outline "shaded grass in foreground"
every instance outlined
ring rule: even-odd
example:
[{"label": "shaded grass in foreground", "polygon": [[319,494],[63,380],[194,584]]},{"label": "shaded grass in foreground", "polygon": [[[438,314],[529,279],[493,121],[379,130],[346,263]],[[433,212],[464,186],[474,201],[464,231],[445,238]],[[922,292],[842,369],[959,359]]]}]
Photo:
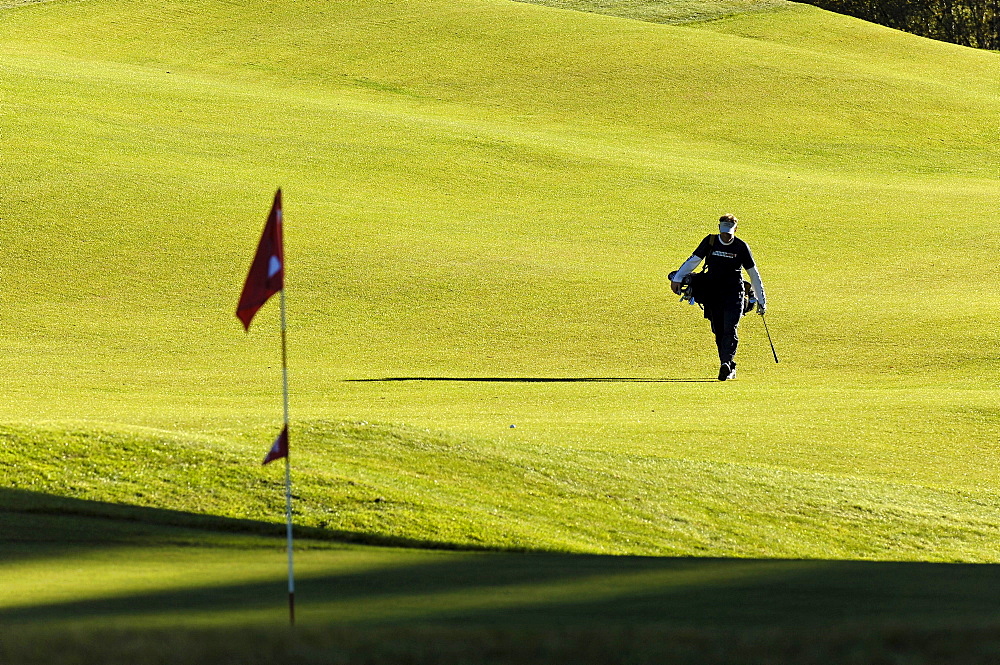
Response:
[{"label": "shaded grass in foreground", "polygon": [[[64,520],[57,514],[8,511],[2,514],[4,531],[17,536],[0,544],[0,662],[135,663],[391,662],[439,663],[576,662],[785,662],[808,663],[890,662],[987,662],[1000,643],[999,567],[995,565],[631,557],[536,553],[491,553],[374,548],[303,539],[297,556],[299,624],[294,633],[286,629],[282,538],[246,533],[245,524],[232,522],[239,532],[226,531],[221,520],[202,530],[190,526],[211,523],[200,516],[170,513],[188,524],[184,527],[163,524],[164,512],[134,507],[128,520],[95,516],[102,506],[91,505],[95,515]],[[143,522],[144,513],[160,523]]]},{"label": "shaded grass in foreground", "polygon": [[838,665],[870,663],[955,664],[995,663],[1000,647],[1000,628],[990,625],[979,627],[956,626],[923,630],[901,626],[871,629],[722,631],[675,629],[665,627],[509,630],[501,628],[460,629],[439,627],[356,629],[308,627],[291,631],[281,626],[265,630],[67,630],[56,634],[34,631],[11,637],[8,631],[0,632],[1,655],[21,664],[49,663],[55,653],[64,665],[100,663],[139,665],[166,663],[261,664],[278,662],[348,664],[500,664],[547,663],[558,664],[669,663],[683,665],[794,663],[798,665]]},{"label": "shaded grass in foreground", "polygon": [[[456,627],[551,628],[655,625],[689,629],[818,629],[826,626],[853,629],[866,625],[942,626],[946,624],[1000,621],[1000,610],[994,600],[1000,584],[1000,571],[994,566],[942,564],[651,558],[548,554],[502,554],[304,549],[297,593],[299,623],[306,625],[373,627],[438,625]],[[129,592],[88,586],[91,596],[0,609],[0,623],[7,625],[116,627],[231,626],[285,623],[281,552],[251,551],[258,561],[272,563],[271,574],[258,579],[237,579],[243,553],[235,549],[173,552],[174,545],[157,548],[163,563],[181,554],[176,578],[164,578],[163,588],[150,587]],[[131,572],[140,577],[151,560],[118,548],[107,548],[105,558],[93,554],[74,562],[79,574],[101,575],[114,565],[119,585]],[[212,569],[215,575],[196,584],[184,577],[183,567]],[[74,575],[55,572],[52,561],[35,569],[63,575],[63,593],[74,584]]]}]

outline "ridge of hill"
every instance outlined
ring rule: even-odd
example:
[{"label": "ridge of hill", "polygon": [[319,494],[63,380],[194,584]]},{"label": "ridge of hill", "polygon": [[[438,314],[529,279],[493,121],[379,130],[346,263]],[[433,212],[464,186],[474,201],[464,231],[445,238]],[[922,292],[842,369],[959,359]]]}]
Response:
[{"label": "ridge of hill", "polygon": [[748,13],[772,11],[789,8],[794,4],[787,0],[590,0],[517,0],[559,9],[569,9],[658,23],[671,24],[689,23],[715,20],[731,16],[741,16]]}]

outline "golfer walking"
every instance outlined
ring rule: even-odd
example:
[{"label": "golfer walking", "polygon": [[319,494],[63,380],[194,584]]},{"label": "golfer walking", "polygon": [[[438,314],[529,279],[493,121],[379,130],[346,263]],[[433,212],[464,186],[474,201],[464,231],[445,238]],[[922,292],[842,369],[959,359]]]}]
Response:
[{"label": "golfer walking", "polygon": [[735,356],[738,344],[737,328],[743,314],[744,294],[744,282],[741,269],[745,269],[749,275],[759,314],[763,316],[766,310],[766,300],[763,285],[749,246],[735,235],[738,221],[734,215],[726,214],[719,219],[719,235],[707,235],[671,279],[671,290],[679,295],[684,278],[689,274],[704,260],[707,268],[707,295],[704,307],[704,316],[711,322],[711,329],[714,334],[720,360],[719,381],[733,379],[736,374]]}]

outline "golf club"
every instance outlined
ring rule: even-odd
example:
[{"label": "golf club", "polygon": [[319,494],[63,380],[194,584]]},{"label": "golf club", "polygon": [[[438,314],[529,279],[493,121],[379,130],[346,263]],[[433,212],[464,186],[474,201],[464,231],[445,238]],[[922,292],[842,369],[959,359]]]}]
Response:
[{"label": "golf club", "polygon": [[769,332],[767,325],[766,320],[763,314],[761,314],[761,318],[764,324],[765,329],[771,347],[775,362],[779,364],[779,360],[775,350],[774,345]]}]

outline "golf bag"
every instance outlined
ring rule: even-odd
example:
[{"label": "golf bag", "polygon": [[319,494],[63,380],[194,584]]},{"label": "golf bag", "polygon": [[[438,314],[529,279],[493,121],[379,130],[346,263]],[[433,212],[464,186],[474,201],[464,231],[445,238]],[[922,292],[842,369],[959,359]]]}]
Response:
[{"label": "golf bag", "polygon": [[757,300],[753,293],[752,286],[749,281],[743,280],[743,315],[750,313],[754,308],[757,302]]},{"label": "golf bag", "polygon": [[[697,304],[703,308],[706,303],[711,299],[711,286],[705,271],[689,273],[683,280],[680,290],[682,301],[686,301],[690,304]],[[669,273],[669,279],[673,281],[676,271]]]},{"label": "golf bag", "polygon": [[[708,277],[707,271],[703,270],[696,273],[692,272],[685,277],[681,286],[681,301],[685,301],[692,305],[696,304],[703,309],[712,299],[714,295],[712,285]],[[751,312],[756,304],[756,299],[753,294],[751,283],[743,279],[742,284],[743,307],[741,312],[745,315]],[[676,271],[669,273],[669,279],[673,280]]]}]

